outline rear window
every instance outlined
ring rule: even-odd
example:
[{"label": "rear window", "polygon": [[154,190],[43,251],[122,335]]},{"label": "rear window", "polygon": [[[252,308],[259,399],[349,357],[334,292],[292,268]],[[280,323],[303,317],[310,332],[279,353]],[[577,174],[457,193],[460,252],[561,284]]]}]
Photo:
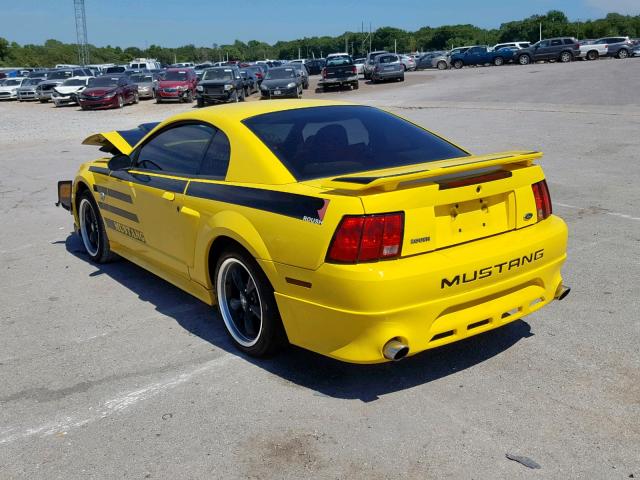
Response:
[{"label": "rear window", "polygon": [[573,45],[575,43],[573,39],[567,39],[569,38],[565,39],[564,38],[564,43],[567,45]]},{"label": "rear window", "polygon": [[469,155],[462,150],[439,137],[411,123],[384,111],[364,106],[328,106],[325,107],[306,108],[263,114],[242,121],[283,163],[298,181],[421,163]]}]

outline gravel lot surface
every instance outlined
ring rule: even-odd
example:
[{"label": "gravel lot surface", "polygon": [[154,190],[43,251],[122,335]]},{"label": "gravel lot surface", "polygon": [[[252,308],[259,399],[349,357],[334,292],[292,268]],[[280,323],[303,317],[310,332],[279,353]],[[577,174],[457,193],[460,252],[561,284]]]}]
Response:
[{"label": "gravel lot surface", "polygon": [[[227,338],[221,321],[203,304],[125,260],[101,267],[89,263],[66,212],[54,207],[57,180],[72,178],[79,163],[98,156],[95,147],[79,145],[87,135],[101,131],[128,128],[192,108],[183,104],[158,105],[147,102],[118,111],[84,112],[75,107],[55,108],[51,105],[0,103],[0,217],[3,227],[0,231],[0,479],[149,478],[367,478],[529,479],[534,478],[640,478],[640,94],[640,59],[631,59],[409,73],[405,84],[363,85],[359,91],[316,94],[320,97],[350,99],[389,108],[480,153],[510,149],[541,149],[555,210],[570,226],[569,260],[564,269],[565,281],[574,289],[567,299],[499,330],[393,364],[361,366],[343,364],[294,348],[272,359],[258,361],[239,355]],[[535,470],[505,456],[527,457],[521,462],[541,468]]]}]

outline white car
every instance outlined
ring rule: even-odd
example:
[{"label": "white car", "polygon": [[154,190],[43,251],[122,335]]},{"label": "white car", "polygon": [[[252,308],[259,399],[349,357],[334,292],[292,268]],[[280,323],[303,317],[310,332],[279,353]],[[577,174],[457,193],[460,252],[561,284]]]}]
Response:
[{"label": "white car", "polygon": [[412,71],[416,69],[416,62],[414,58],[410,56],[406,55],[400,55],[400,60],[403,66],[405,71]]},{"label": "white car", "polygon": [[81,77],[73,77],[66,80],[60,85],[54,87],[51,98],[57,108],[62,105],[77,103],[77,94],[86,88],[89,80],[95,77],[86,76]]},{"label": "white car", "polygon": [[354,59],[354,65],[356,66],[357,72],[360,75],[364,73],[364,65],[366,61],[366,59],[364,58],[356,58],[358,59]]},{"label": "white car", "polygon": [[531,46],[531,43],[527,41],[516,41],[514,42],[510,42],[495,44],[491,50],[496,51],[502,48],[509,47],[515,47],[518,49],[522,49],[527,48]]},{"label": "white car", "polygon": [[0,87],[0,100],[6,100],[17,99],[17,91],[22,85],[25,80],[26,82],[27,77],[17,77],[15,78],[9,78],[5,79],[3,84]]},{"label": "white car", "polygon": [[580,44],[580,49],[579,58],[589,60],[595,60],[601,57],[606,57],[608,53],[608,44],[599,44],[588,42],[589,43]]}]

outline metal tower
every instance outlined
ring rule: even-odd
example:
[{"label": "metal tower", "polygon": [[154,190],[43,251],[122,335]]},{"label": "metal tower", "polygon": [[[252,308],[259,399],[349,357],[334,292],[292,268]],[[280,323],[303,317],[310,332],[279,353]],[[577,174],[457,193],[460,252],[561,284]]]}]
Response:
[{"label": "metal tower", "polygon": [[76,27],[78,52],[79,64],[84,66],[89,63],[89,50],[87,36],[86,17],[84,0],[74,0],[75,21]]}]

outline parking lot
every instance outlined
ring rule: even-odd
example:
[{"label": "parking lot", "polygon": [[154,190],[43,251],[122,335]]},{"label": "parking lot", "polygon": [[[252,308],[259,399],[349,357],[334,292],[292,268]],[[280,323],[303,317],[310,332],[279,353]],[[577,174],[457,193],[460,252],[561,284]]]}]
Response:
[{"label": "parking lot", "polygon": [[[79,163],[99,156],[96,148],[79,144],[90,134],[161,120],[194,105],[144,103],[118,110],[90,112],[47,104],[0,103],[1,201],[0,255],[2,303],[0,310],[0,479],[141,478],[551,478],[640,478],[640,167],[640,59],[611,60],[408,73],[404,83],[362,84],[359,90],[316,94],[312,86],[303,96],[350,100],[387,108],[480,153],[509,150],[541,150],[555,212],[570,225],[569,258],[564,269],[565,283],[573,288],[568,298],[500,329],[391,364],[364,366],[344,364],[293,347],[267,361],[240,356],[211,308],[127,261],[98,266],[89,262],[66,211],[54,207],[57,179],[72,179]],[[506,458],[507,454],[525,457],[541,466],[536,470]]]}]

